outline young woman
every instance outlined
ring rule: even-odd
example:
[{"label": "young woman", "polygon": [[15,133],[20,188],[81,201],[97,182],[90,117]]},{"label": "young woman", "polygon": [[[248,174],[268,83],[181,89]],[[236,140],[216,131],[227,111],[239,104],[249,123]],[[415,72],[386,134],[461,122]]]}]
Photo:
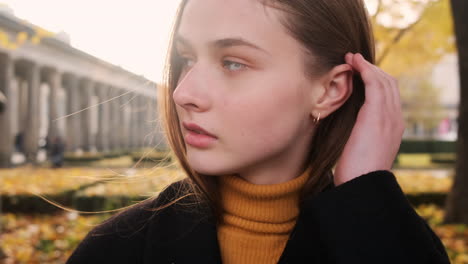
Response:
[{"label": "young woman", "polygon": [[93,229],[70,257],[68,263],[345,263],[449,263],[444,246],[428,225],[412,208],[390,170],[400,145],[404,129],[399,92],[396,80],[374,65],[374,43],[363,0],[186,0],[181,3],[172,38],[167,74],[161,104],[168,141],[188,177],[169,186],[157,197],[126,210]]}]

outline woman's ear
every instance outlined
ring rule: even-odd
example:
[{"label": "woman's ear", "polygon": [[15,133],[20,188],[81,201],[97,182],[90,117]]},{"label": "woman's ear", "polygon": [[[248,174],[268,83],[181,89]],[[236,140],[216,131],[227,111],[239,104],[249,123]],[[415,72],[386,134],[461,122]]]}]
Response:
[{"label": "woman's ear", "polygon": [[315,118],[320,114],[321,120],[331,114],[338,109],[345,103],[352,93],[353,89],[353,71],[351,65],[347,64],[342,64],[335,67],[322,77],[319,83],[322,86],[320,90],[322,94],[318,97],[312,110],[311,115]]}]

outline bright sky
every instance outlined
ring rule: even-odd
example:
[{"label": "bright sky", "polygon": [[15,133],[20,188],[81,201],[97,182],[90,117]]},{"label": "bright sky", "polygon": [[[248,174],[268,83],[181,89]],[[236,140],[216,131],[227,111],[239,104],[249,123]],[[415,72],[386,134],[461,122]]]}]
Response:
[{"label": "bright sky", "polygon": [[[75,0],[0,0],[0,4],[5,4],[12,8],[16,16],[55,33],[65,31],[71,37],[71,45],[90,54],[138,74],[140,74],[153,81],[160,82],[166,53],[169,33],[179,0]],[[372,0],[366,0],[372,7]]]},{"label": "bright sky", "polygon": [[82,0],[78,1],[62,0],[0,0],[0,2],[9,6],[16,16],[55,33],[64,31],[69,34],[72,46],[114,64],[118,65],[135,73],[144,75],[148,79],[159,82],[161,79],[169,33],[179,0]]}]

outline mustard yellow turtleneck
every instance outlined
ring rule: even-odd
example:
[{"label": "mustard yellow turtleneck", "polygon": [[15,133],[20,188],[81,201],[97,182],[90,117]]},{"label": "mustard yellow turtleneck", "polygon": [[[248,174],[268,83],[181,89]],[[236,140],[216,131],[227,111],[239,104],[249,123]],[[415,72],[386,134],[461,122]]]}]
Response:
[{"label": "mustard yellow turtleneck", "polygon": [[302,175],[287,182],[269,185],[258,185],[250,183],[240,177],[231,175],[220,177],[221,201],[224,210],[223,217],[223,223],[218,226],[218,237],[223,263],[229,264],[234,263],[250,264],[277,263],[284,249],[299,213],[299,192],[309,177],[309,170],[306,170]]}]

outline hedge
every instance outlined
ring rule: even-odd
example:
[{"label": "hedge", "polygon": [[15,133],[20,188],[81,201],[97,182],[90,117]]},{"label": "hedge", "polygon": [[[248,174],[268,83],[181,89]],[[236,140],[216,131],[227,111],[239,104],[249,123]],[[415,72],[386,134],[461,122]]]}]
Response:
[{"label": "hedge", "polygon": [[402,153],[456,153],[456,141],[447,141],[425,140],[403,140],[400,146],[399,152]]}]

